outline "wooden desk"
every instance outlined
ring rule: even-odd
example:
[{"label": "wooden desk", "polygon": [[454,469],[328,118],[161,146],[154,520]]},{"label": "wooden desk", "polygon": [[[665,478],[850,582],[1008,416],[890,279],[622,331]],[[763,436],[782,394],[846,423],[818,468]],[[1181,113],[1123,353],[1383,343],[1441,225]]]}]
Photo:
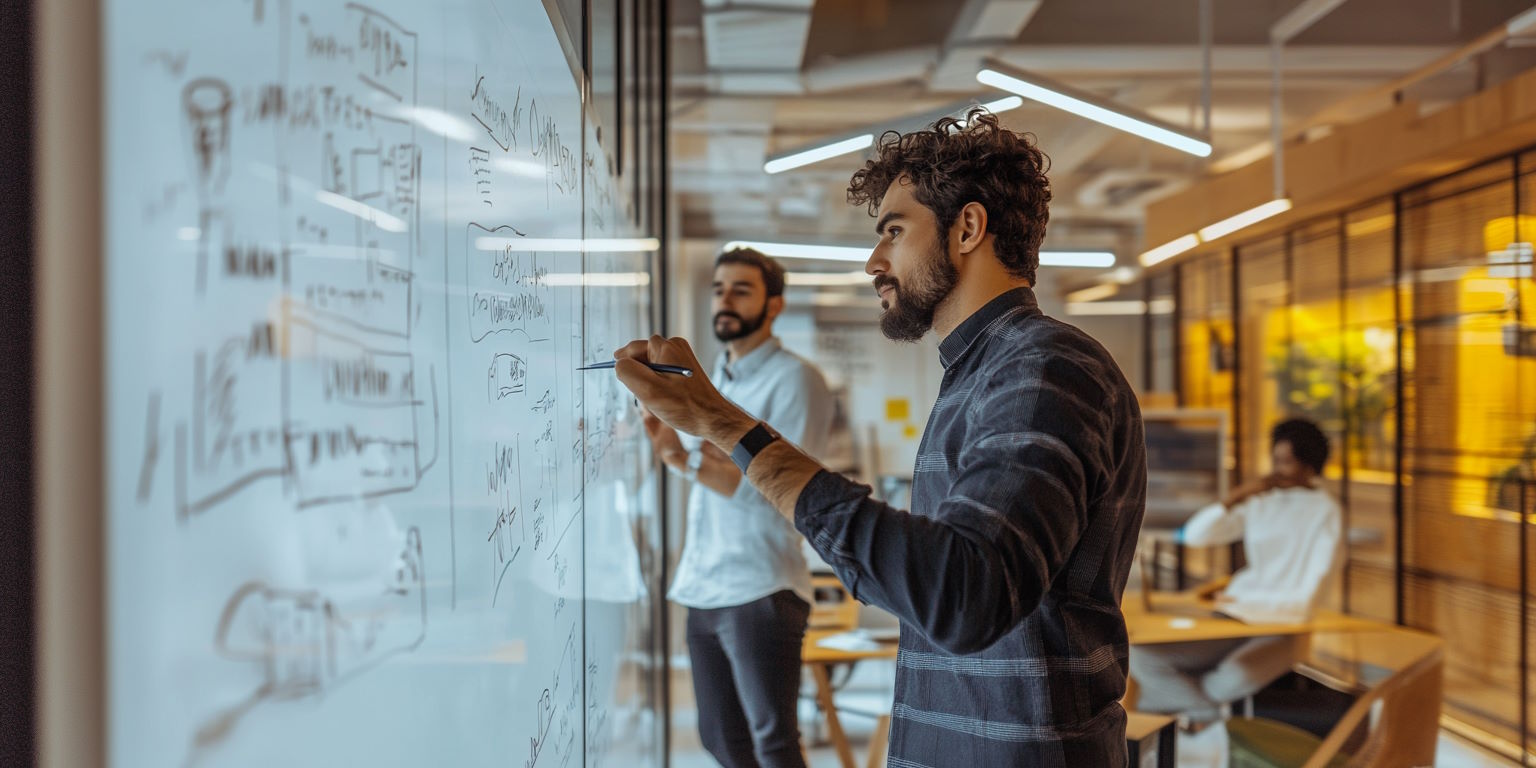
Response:
[{"label": "wooden desk", "polygon": [[[881,642],[879,648],[859,651],[848,651],[823,647],[818,643],[822,639],[839,633],[843,630],[810,630],[806,634],[802,652],[802,663],[811,670],[816,685],[818,701],[827,718],[829,740],[833,743],[843,768],[856,768],[853,751],[841,726],[834,700],[829,671],[834,664],[876,659],[895,659],[898,653],[897,642]],[[889,720],[888,715],[878,722],[875,736],[871,739],[869,765],[876,765],[881,752],[885,751],[885,741],[888,736]]]},{"label": "wooden desk", "polygon": [[[853,751],[841,726],[835,705],[830,680],[830,669],[834,664],[876,659],[895,659],[898,654],[897,643],[883,641],[878,649],[847,651],[823,647],[818,644],[821,639],[838,634],[841,630],[809,630],[806,636],[802,653],[802,663],[811,670],[816,686],[818,703],[826,714],[829,738],[837,752],[842,768],[857,768]],[[1139,755],[1147,743],[1156,738],[1160,768],[1172,768],[1175,744],[1175,722],[1173,718],[1158,715],[1128,712],[1127,743],[1129,753]],[[886,748],[889,725],[889,716],[880,717],[870,744],[867,766],[876,767]]]},{"label": "wooden desk", "polygon": [[1149,742],[1156,740],[1157,764],[1158,768],[1175,768],[1176,721],[1173,717],[1148,713],[1128,712],[1126,732],[1128,763],[1131,768],[1139,768]]},{"label": "wooden desk", "polygon": [[1147,612],[1139,592],[1129,589],[1121,605],[1131,646],[1169,643],[1270,636],[1309,634],[1321,631],[1348,631],[1379,626],[1376,622],[1326,611],[1317,613],[1310,622],[1282,624],[1278,623],[1249,623],[1213,615],[1215,604],[1201,600],[1192,592],[1154,593],[1152,600],[1153,612]]},{"label": "wooden desk", "polygon": [[1328,735],[1306,765],[1319,767],[1339,752],[1358,726],[1370,720],[1373,705],[1381,704],[1364,764],[1375,766],[1416,765],[1433,761],[1442,690],[1443,642],[1438,637],[1377,621],[1321,611],[1309,622],[1297,624],[1252,624],[1198,613],[1213,607],[1190,593],[1153,593],[1152,612],[1148,612],[1139,593],[1130,592],[1122,605],[1131,646],[1277,635],[1307,635],[1306,652],[1294,670],[1327,686],[1359,697]]}]

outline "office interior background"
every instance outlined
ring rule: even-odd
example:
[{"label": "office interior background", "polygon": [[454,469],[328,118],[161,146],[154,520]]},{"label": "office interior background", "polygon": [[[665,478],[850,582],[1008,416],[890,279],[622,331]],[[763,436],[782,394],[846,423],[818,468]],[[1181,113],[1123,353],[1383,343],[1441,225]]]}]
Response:
[{"label": "office interior background", "polygon": [[[868,211],[845,203],[847,181],[884,130],[909,131],[982,103],[1012,129],[1034,133],[1051,162],[1053,202],[1036,293],[1045,312],[1084,328],[1116,357],[1153,423],[1211,423],[1217,452],[1154,456],[1147,530],[1172,530],[1194,507],[1268,471],[1270,425],[1295,414],[1318,421],[1333,442],[1324,484],[1345,510],[1345,580],[1331,610],[1437,636],[1443,644],[1442,742],[1476,766],[1536,762],[1533,589],[1536,499],[1536,248],[1536,9],[1526,0],[765,0],[545,0],[541,3],[480,0],[435,9],[420,52],[481,72],[430,46],[479,14],[539,41],[555,66],[517,62],[542,77],[569,75],[567,142],[581,145],[583,193],[545,237],[605,239],[614,254],[582,262],[580,273],[617,275],[616,281],[578,280],[571,327],[598,328],[561,354],[577,356],[652,330],[690,338],[706,362],[719,352],[708,310],[714,256],[734,244],[752,244],[789,267],[788,307],[776,326],[786,346],[820,365],[839,400],[837,426],[826,463],[901,501],[941,373],[935,339],[896,345],[879,334],[879,303],[862,268],[874,237]],[[111,638],[125,619],[109,584],[125,501],[108,477],[114,385],[105,361],[126,339],[104,333],[119,271],[107,269],[121,145],[107,135],[133,77],[111,69],[114,46],[135,43],[122,2],[48,0],[4,14],[6,287],[4,478],[5,683],[1,753],[50,765],[129,764],[142,747],[112,735],[126,701],[105,702],[124,657]],[[585,535],[575,561],[584,578],[582,651],[592,660],[624,653],[623,669],[580,691],[612,705],[605,732],[590,708],[563,758],[587,763],[699,765],[679,609],[661,598],[681,544],[687,483],[657,470],[621,396],[556,377],[553,385],[613,400],[614,429],[600,447],[563,421],[589,474],[585,505],[610,480],[628,527],[623,552],[635,583],[621,597],[603,598],[602,522],[588,506],[571,513]],[[1236,567],[1231,554],[1148,546],[1152,579],[1191,586]],[[842,689],[869,713],[843,717],[860,750],[879,737],[881,663],[859,663]],[[253,1],[223,13],[322,18],[346,3]],[[815,765],[838,765],[808,679],[803,726]],[[423,109],[470,109],[442,83],[429,77],[416,83]],[[1144,120],[1141,127],[1091,121],[1091,109]],[[539,759],[529,751],[521,724],[506,762]],[[323,719],[345,694],[300,702]],[[460,139],[418,121],[419,142]],[[891,619],[868,610],[852,622],[889,627]],[[453,732],[423,735],[457,755]],[[426,175],[457,173],[423,153]],[[161,33],[199,51],[194,31]],[[1147,137],[1147,125],[1173,134],[1165,144]],[[442,233],[465,227],[450,210]],[[593,289],[622,286],[619,301]]]}]

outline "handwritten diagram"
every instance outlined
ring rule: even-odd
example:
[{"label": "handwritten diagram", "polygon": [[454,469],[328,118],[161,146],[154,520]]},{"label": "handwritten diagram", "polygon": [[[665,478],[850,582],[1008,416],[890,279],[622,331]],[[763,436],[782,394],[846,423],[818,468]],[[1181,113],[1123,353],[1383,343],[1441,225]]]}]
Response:
[{"label": "handwritten diagram", "polygon": [[576,372],[650,324],[646,282],[654,257],[595,253],[587,240],[635,236],[624,195],[638,189],[606,157],[545,6],[533,0],[475,0],[444,6],[388,0],[150,0],[142,5],[112,0],[102,6],[108,53],[108,223],[110,546],[111,762],[124,764],[247,765],[423,764],[422,748],[453,745],[428,759],[457,765],[594,766],[634,735],[628,708],[644,682],[626,666],[592,660],[634,650],[649,630],[639,552],[659,518],[638,501],[650,473],[635,406],[611,375]]}]

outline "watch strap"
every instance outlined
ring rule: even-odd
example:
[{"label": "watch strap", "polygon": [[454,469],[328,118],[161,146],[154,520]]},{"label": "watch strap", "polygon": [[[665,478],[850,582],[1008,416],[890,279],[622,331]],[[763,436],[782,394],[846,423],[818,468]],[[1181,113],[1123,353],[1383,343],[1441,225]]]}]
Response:
[{"label": "watch strap", "polygon": [[741,471],[745,475],[750,464],[755,457],[769,445],[781,437],[763,422],[759,421],[756,425],[743,436],[731,452],[731,459]]}]

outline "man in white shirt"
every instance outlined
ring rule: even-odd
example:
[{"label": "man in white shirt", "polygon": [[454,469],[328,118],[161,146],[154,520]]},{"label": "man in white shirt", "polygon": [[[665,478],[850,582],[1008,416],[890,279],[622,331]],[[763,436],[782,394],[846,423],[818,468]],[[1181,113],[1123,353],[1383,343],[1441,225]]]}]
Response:
[{"label": "man in white shirt", "polygon": [[[1215,598],[1219,612],[1248,623],[1299,623],[1309,620],[1328,591],[1337,583],[1342,563],[1342,516],[1336,501],[1314,484],[1329,457],[1328,439],[1316,425],[1303,418],[1280,422],[1272,432],[1273,473],[1238,489],[1226,500],[1197,512],[1182,528],[1180,538],[1186,545],[1211,546],[1242,540],[1247,563]],[[1142,711],[1184,715],[1197,724],[1220,718],[1223,705],[1245,698],[1291,670],[1299,651],[1296,635],[1133,646],[1129,668],[1142,693],[1135,707]]]},{"label": "man in white shirt", "polygon": [[[679,433],[647,413],[646,428],[656,454],[670,468],[696,482],[689,495],[685,540],[669,598],[689,608],[686,632],[703,746],[725,767],[805,768],[796,717],[802,649],[813,594],[800,533],[744,478],[734,462],[712,443]],[[772,332],[773,321],[784,309],[785,271],[776,261],[752,249],[738,249],[721,254],[716,261],[712,302],[714,333],[726,346],[711,376],[721,393],[815,457],[825,451],[835,403],[823,377],[813,365],[784,348]]]}]

